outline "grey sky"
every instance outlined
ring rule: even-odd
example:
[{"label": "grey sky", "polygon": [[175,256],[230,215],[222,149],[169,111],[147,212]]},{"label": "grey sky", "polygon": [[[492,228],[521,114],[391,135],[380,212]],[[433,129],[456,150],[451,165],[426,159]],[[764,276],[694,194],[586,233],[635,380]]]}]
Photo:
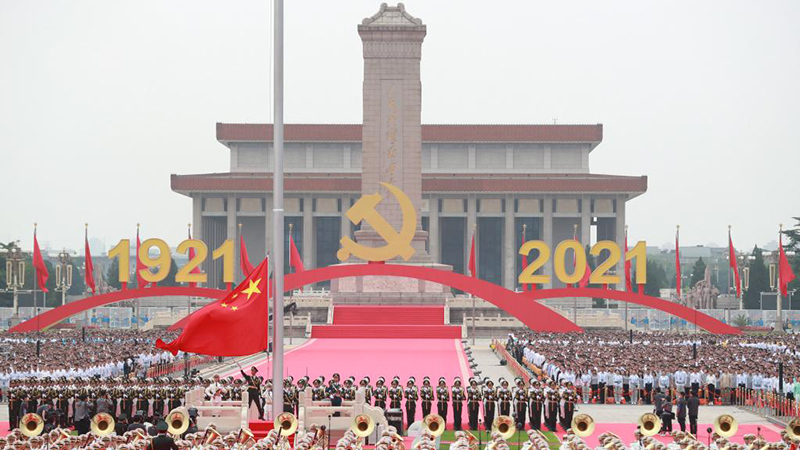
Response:
[{"label": "grey sky", "polygon": [[[605,139],[589,158],[593,173],[649,175],[649,192],[627,204],[631,238],[659,246],[674,239],[675,223],[681,223],[682,244],[726,243],[726,226],[730,223],[739,249],[775,240],[778,223],[793,224],[790,216],[799,215],[797,150],[800,134],[800,1],[471,1],[408,1],[405,8],[429,26],[422,59],[423,123],[553,123],[604,123]],[[57,248],[82,246],[83,222],[90,222],[90,233],[111,245],[121,238],[132,238],[138,221],[144,237],[162,237],[174,246],[184,238],[191,215],[191,200],[169,190],[169,173],[227,172],[228,150],[215,140],[215,122],[263,122],[270,119],[270,1],[142,0],[1,0],[0,5],[0,150],[3,162],[0,240],[22,239],[29,249],[33,222],[39,222],[40,239]],[[362,55],[356,24],[378,10],[380,1],[315,1],[286,2],[286,122],[291,123],[361,123]]]}]

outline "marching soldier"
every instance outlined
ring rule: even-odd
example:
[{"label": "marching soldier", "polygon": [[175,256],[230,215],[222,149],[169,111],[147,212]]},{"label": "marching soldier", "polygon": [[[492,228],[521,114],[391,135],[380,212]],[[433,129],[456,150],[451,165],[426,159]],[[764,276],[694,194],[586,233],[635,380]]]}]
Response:
[{"label": "marching soldier", "polygon": [[385,383],[385,379],[382,375],[376,382],[376,386],[374,392],[375,401],[374,406],[386,410],[386,402],[388,394],[388,390],[384,383]]},{"label": "marching soldier", "polygon": [[460,377],[454,377],[454,383],[452,389],[452,396],[454,420],[454,429],[458,431],[462,429],[461,422],[462,418],[463,406],[463,402],[465,398],[465,394],[463,389],[461,385],[461,381]]},{"label": "marching soldier", "polygon": [[509,387],[509,383],[505,378],[501,378],[500,381],[501,387],[497,391],[497,397],[499,401],[499,407],[500,415],[504,415],[506,416],[510,415],[510,409],[512,397],[512,393]]},{"label": "marching soldier", "polygon": [[488,378],[484,378],[484,385],[482,394],[484,410],[484,426],[486,430],[490,429],[495,416],[495,403],[497,395],[496,389],[494,387],[494,383]]},{"label": "marching soldier", "polygon": [[513,397],[515,406],[515,419],[517,430],[525,430],[526,415],[528,400],[528,394],[522,378],[518,377],[516,379],[516,387],[513,393]]},{"label": "marching soldier", "polygon": [[544,400],[543,392],[540,385],[540,382],[534,378],[530,378],[530,386],[528,389],[528,396],[530,404],[530,409],[529,413],[531,428],[533,430],[540,430],[541,426],[542,412]]},{"label": "marching soldier", "polygon": [[365,403],[369,405],[372,401],[373,391],[372,387],[370,384],[370,379],[367,375],[360,381],[359,386],[364,389],[365,393]]},{"label": "marching soldier", "polygon": [[438,381],[438,386],[436,390],[437,405],[437,409],[438,415],[442,417],[447,422],[448,405],[450,398],[450,392],[446,384],[446,380],[444,377],[440,377]]},{"label": "marching soldier", "polygon": [[409,425],[415,422],[415,418],[416,408],[416,404],[419,397],[419,390],[415,383],[415,379],[413,376],[409,378],[405,392],[406,403],[407,421]]},{"label": "marching soldier", "polygon": [[423,418],[430,414],[432,407],[432,403],[434,396],[434,392],[431,386],[429,377],[425,376],[423,379],[423,385],[420,389],[420,393],[422,412]]},{"label": "marching soldier", "polygon": [[477,385],[477,380],[470,378],[470,385],[467,391],[468,409],[469,425],[471,430],[478,430],[478,419],[482,394]]},{"label": "marching soldier", "polygon": [[391,386],[388,393],[390,401],[390,409],[400,409],[403,396],[403,389],[399,385],[400,378],[396,376],[391,380]]}]

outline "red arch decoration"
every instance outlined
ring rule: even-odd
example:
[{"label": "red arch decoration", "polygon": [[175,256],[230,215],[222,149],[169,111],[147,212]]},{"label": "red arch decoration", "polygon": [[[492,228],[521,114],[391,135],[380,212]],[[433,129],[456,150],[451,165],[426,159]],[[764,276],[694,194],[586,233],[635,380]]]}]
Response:
[{"label": "red arch decoration", "polygon": [[[484,299],[514,316],[531,329],[539,331],[562,332],[582,331],[582,329],[564,317],[538,302],[543,299],[572,297],[607,298],[641,305],[666,312],[686,320],[709,332],[717,334],[741,334],[741,331],[705,314],[682,305],[654,297],[628,292],[604,289],[588,288],[568,288],[540,290],[520,293],[511,291],[493,283],[456,273],[425,267],[394,264],[355,264],[351,265],[336,265],[285,275],[284,290],[289,291],[317,282],[346,277],[375,275],[414,278],[438,283],[467,292]],[[185,318],[173,325],[170,329],[181,328]]]},{"label": "red arch decoration", "polygon": [[145,297],[182,296],[193,296],[220,299],[224,298],[228,291],[208,288],[188,287],[155,287],[151,288],[118,291],[89,297],[52,309],[15,326],[8,331],[13,332],[22,332],[35,331],[39,329],[45,329],[72,316],[91,309],[122,301]]}]

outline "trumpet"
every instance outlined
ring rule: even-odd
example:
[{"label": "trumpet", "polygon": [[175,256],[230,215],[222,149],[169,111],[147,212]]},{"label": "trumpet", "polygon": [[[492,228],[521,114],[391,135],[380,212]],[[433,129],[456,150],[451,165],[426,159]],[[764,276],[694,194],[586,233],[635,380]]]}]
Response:
[{"label": "trumpet", "polygon": [[93,434],[100,437],[108,435],[115,431],[115,422],[113,418],[110,414],[104,413],[97,413],[92,417],[90,425],[91,430]]},{"label": "trumpet", "polygon": [[593,419],[590,415],[586,414],[578,414],[572,419],[571,427],[575,434],[580,437],[588,437],[593,433],[595,428],[595,424]]},{"label": "trumpet", "polygon": [[360,414],[354,418],[352,424],[350,428],[357,437],[362,438],[366,437],[372,434],[375,428],[375,422],[369,415],[365,414]]},{"label": "trumpet", "polygon": [[430,414],[425,416],[422,422],[423,429],[431,433],[435,437],[442,435],[445,430],[445,421],[440,415],[436,414]]},{"label": "trumpet", "polygon": [[26,413],[22,418],[20,422],[20,428],[23,435],[30,437],[39,436],[42,432],[44,428],[44,421],[42,417],[35,413]]},{"label": "trumpet", "polygon": [[652,436],[658,433],[662,427],[661,420],[656,414],[652,413],[646,413],[641,415],[638,421],[639,429],[643,436]]},{"label": "trumpet", "polygon": [[793,439],[797,439],[800,438],[800,418],[794,418],[787,424],[786,431],[788,436]]},{"label": "trumpet", "polygon": [[492,424],[492,432],[496,432],[505,440],[509,439],[516,431],[516,427],[514,421],[514,419],[509,416],[504,415],[500,415],[495,418]]},{"label": "trumpet", "polygon": [[728,414],[722,414],[716,418],[713,424],[714,431],[720,436],[726,438],[733,436],[736,434],[738,428],[738,424],[735,418]]},{"label": "trumpet", "polygon": [[165,420],[168,425],[168,433],[174,436],[180,436],[188,430],[190,424],[189,419],[189,413],[187,409],[183,407],[177,407],[168,413]]}]

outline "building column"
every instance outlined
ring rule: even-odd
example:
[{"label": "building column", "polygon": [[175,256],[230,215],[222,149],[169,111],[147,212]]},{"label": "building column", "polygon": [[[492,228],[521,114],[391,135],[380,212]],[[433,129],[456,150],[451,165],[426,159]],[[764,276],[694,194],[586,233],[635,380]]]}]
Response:
[{"label": "building column", "polygon": [[441,261],[440,248],[439,216],[439,201],[438,197],[430,197],[429,202],[429,228],[428,232],[429,248],[429,253],[433,262],[438,263]]},{"label": "building column", "polygon": [[581,243],[585,246],[591,244],[591,199],[587,196],[581,197]]},{"label": "building column", "polygon": [[311,268],[315,267],[314,257],[313,259],[314,251],[313,206],[313,200],[311,196],[306,196],[304,199],[303,212],[303,253],[302,257],[305,266]]},{"label": "building column", "polygon": [[[615,241],[620,249],[624,249],[625,241],[625,204],[626,198],[623,196],[619,196],[616,200]],[[620,277],[621,282],[616,285],[617,290],[625,290],[624,273],[624,255],[618,262],[616,266],[616,272]]]},{"label": "building column", "polygon": [[517,249],[515,249],[515,226],[514,197],[509,195],[505,199],[505,215],[502,258],[504,262],[503,273],[503,283],[504,287],[513,291],[515,286],[515,266]]},{"label": "building column", "polygon": [[[554,250],[553,233],[553,199],[549,196],[545,196],[543,202],[543,241],[550,247],[552,252]],[[551,276],[551,282],[544,285],[545,290],[553,287],[553,267],[552,258],[549,258],[543,268],[543,274]]]},{"label": "building column", "polygon": [[226,210],[227,218],[227,239],[235,240],[237,233],[237,214],[236,195],[227,195],[227,206]]},{"label": "building column", "polygon": [[[477,231],[476,227],[477,223],[477,204],[475,195],[469,193],[467,200],[467,224],[465,250],[465,274],[472,275],[468,273],[469,258],[473,233]],[[477,269],[480,256],[477,247],[478,238],[476,236],[476,269]]]}]

